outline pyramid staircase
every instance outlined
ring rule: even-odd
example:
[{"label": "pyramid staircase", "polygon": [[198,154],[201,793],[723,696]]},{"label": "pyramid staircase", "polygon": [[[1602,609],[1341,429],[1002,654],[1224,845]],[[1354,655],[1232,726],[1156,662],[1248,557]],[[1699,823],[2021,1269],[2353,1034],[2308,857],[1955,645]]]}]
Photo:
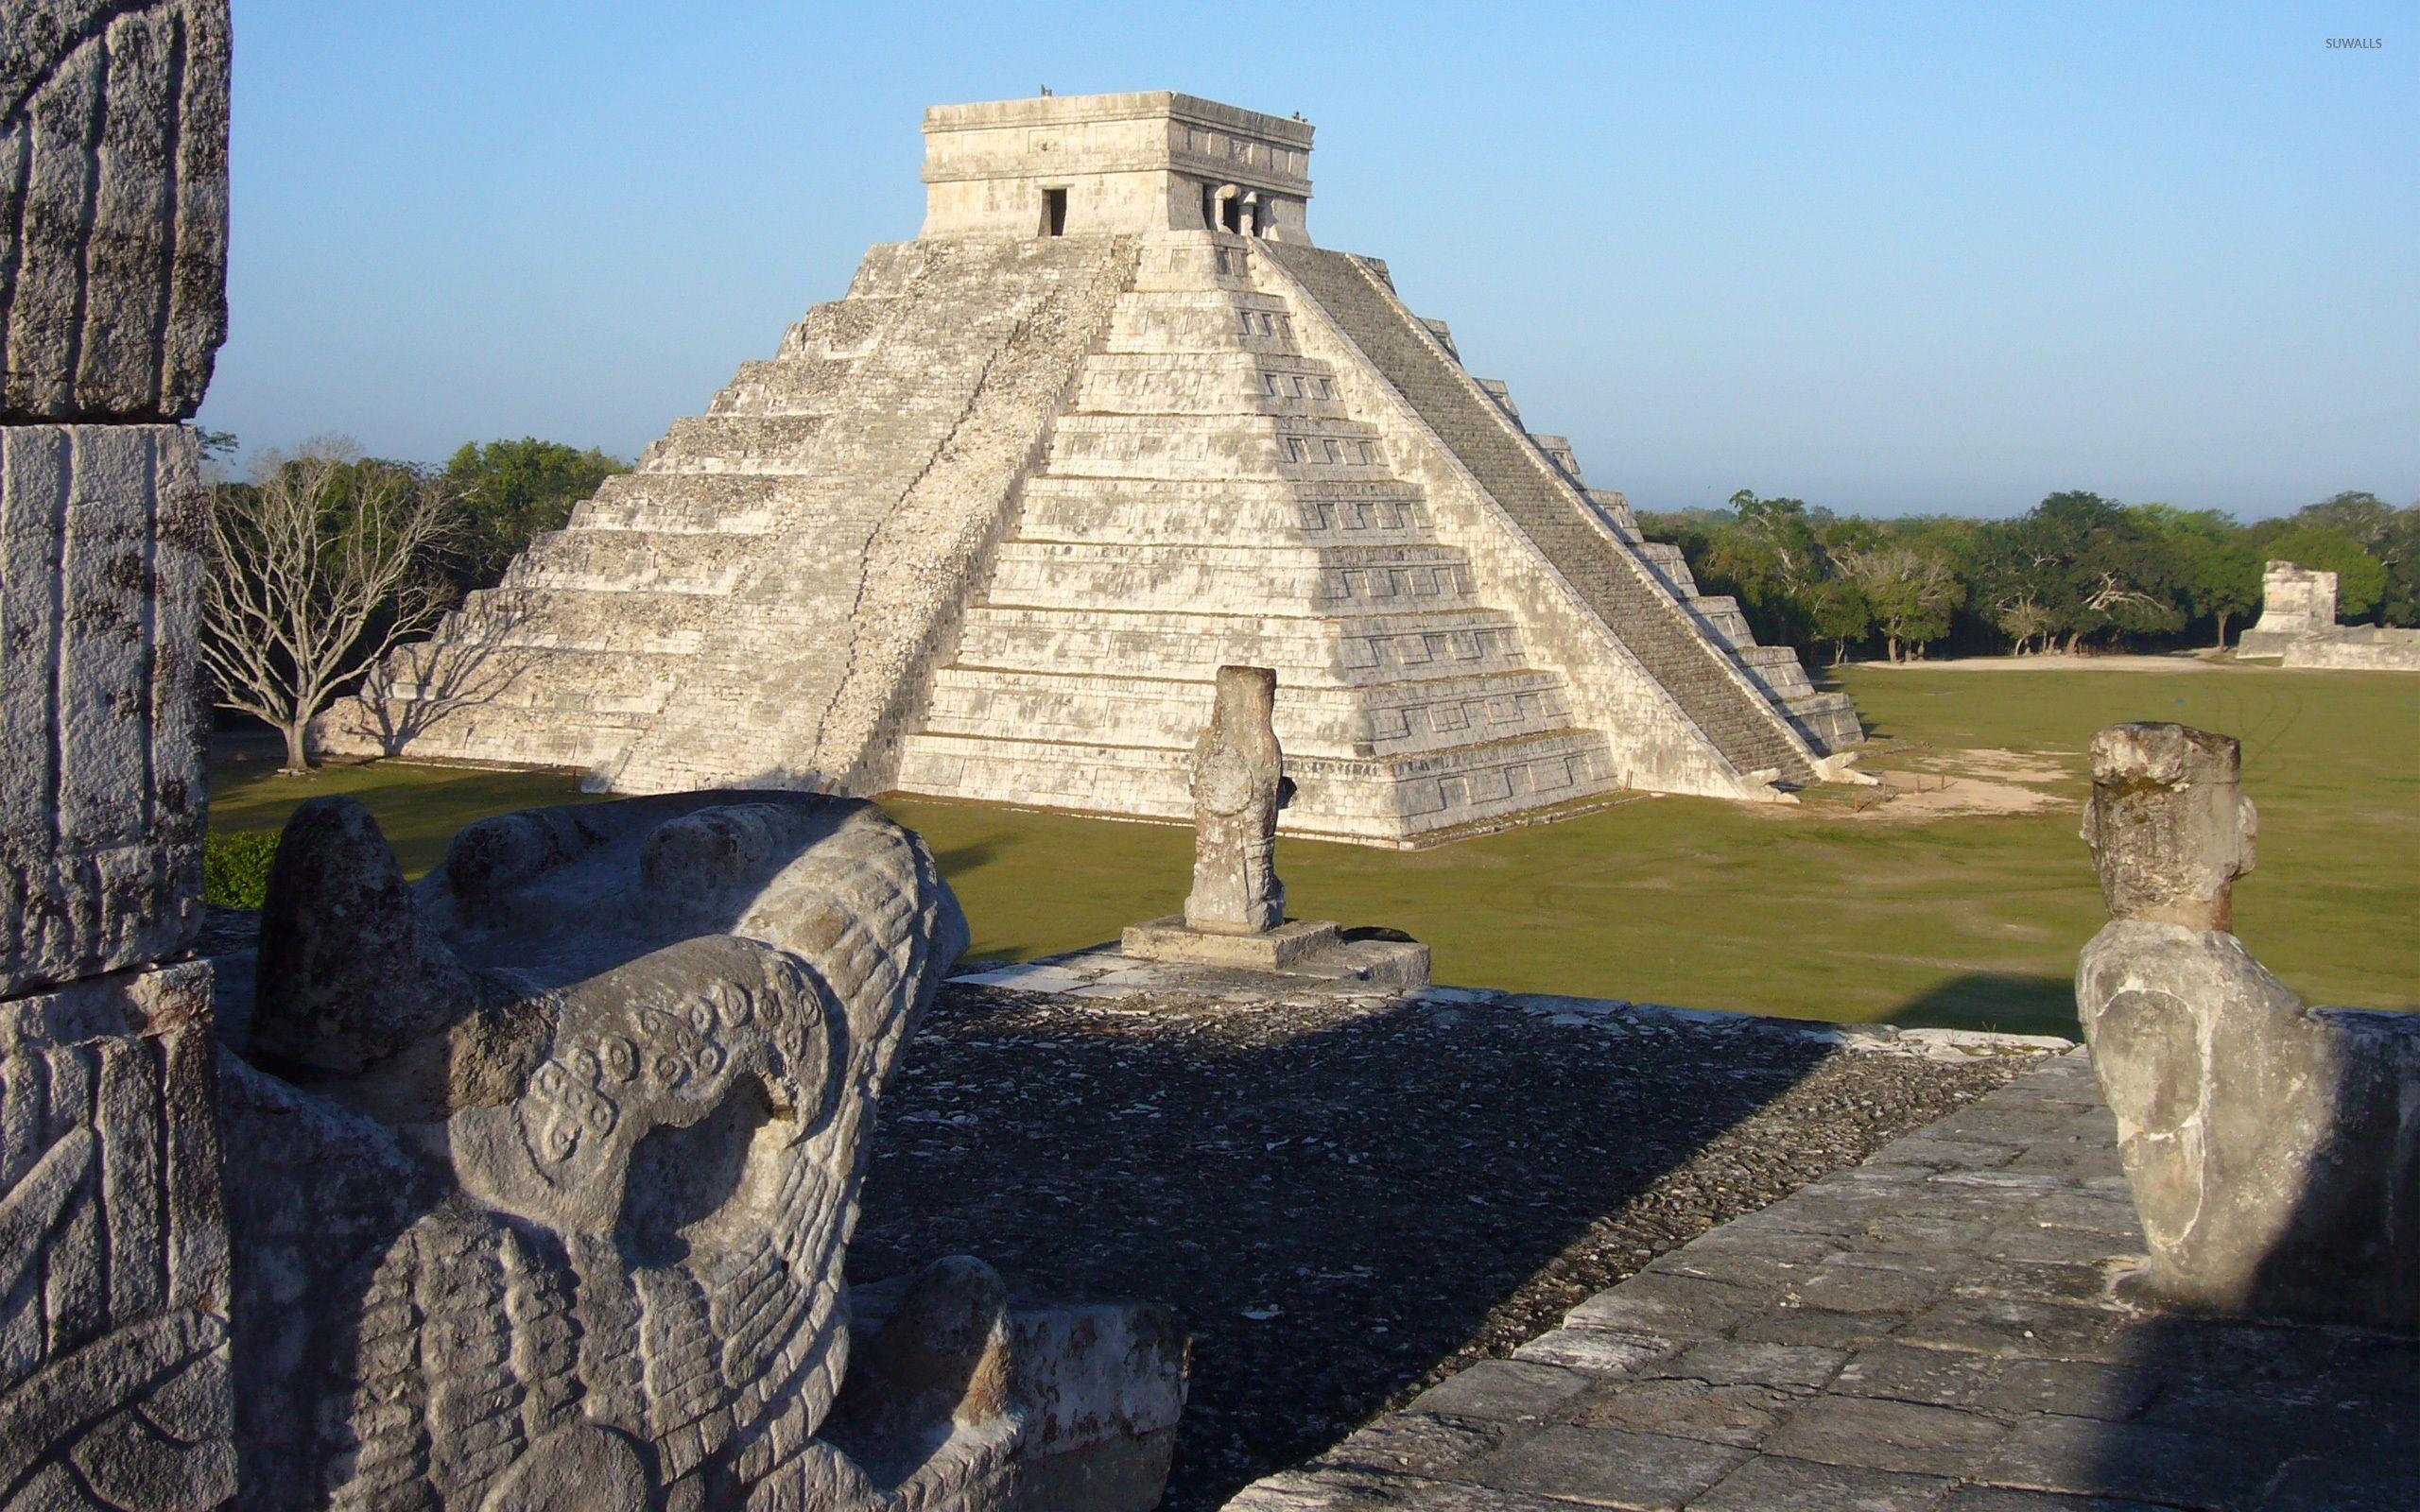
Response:
[{"label": "pyramid staircase", "polygon": [[1253,288],[1242,237],[1156,238],[1081,379],[951,662],[937,673],[923,730],[908,741],[898,781],[906,791],[1153,817],[1187,816],[1190,756],[1219,664],[1249,662],[1278,670],[1277,730],[1300,793],[1283,819],[1288,833],[1396,844],[1609,789],[1603,737],[1573,725],[1560,677],[1529,662],[1512,617],[1474,596],[1469,558],[1437,540],[1420,490],[1393,473],[1377,432],[1347,416],[1331,369],[1297,350],[1287,302]]},{"label": "pyramid staircase", "polygon": [[[1522,428],[1502,384],[1485,385],[1469,375],[1436,325],[1413,316],[1397,299],[1381,263],[1298,244],[1265,243],[1267,256],[1283,273],[1277,284],[1311,302],[1464,471],[1566,586],[1596,629],[1625,651],[1737,775],[1766,772],[1789,784],[1817,781],[1828,746],[1814,742],[1739,652],[1754,645],[1735,604],[1711,598],[1689,601],[1640,554],[1634,522],[1616,518],[1586,491],[1565,444],[1558,460]],[[1777,681],[1780,657],[1796,665],[1795,652],[1781,646],[1763,669]]]}]

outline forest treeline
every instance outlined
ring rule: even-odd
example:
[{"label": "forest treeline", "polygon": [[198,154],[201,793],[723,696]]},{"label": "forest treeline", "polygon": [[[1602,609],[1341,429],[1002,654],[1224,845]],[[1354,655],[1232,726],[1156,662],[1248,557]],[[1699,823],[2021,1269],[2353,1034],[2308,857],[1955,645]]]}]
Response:
[{"label": "forest treeline", "polygon": [[1934,649],[1983,654],[2226,644],[2259,607],[2263,563],[2277,558],[2338,574],[2341,619],[2420,626],[2420,503],[2396,508],[2365,492],[2343,492],[2286,516],[2244,524],[2223,512],[2120,502],[2082,490],[2050,494],[2024,515],[1996,521],[1942,515],[1882,519],[1839,514],[1794,498],[1766,498],[1742,490],[1723,508],[1637,515],[1648,539],[1678,544],[1704,593],[1735,595],[1760,642],[1825,647],[1834,662],[1860,653],[1903,660]]},{"label": "forest treeline", "polygon": [[[2367,492],[2343,492],[2287,516],[2244,525],[2223,512],[2121,503],[2084,491],[2057,492],[2015,519],[1864,518],[1742,490],[1724,508],[1637,516],[1648,539],[1678,544],[1703,593],[1735,595],[1760,642],[1905,659],[1937,648],[1979,654],[2224,644],[2258,608],[2263,562],[2281,558],[2337,573],[2342,618],[2420,626],[2420,505],[2394,508]],[[441,469],[366,456],[356,445],[335,437],[255,457],[248,478],[214,478],[203,644],[221,704],[284,731],[289,769],[306,765],[309,721],[391,646],[427,633],[465,592],[493,585],[536,535],[563,526],[576,505],[629,464],[607,454],[528,438],[464,445]],[[214,461],[233,451],[234,438],[204,432]]]}]

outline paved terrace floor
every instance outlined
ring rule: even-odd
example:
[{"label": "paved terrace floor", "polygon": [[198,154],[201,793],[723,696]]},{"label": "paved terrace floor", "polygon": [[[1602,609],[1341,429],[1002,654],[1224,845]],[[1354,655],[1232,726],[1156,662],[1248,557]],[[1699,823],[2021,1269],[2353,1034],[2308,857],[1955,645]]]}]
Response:
[{"label": "paved terrace floor", "polygon": [[1228,1503],[1229,1512],[1567,1512],[1575,1506],[1719,1512],[2118,1512],[2176,1508],[2284,1512],[2412,1512],[2420,1507],[2420,1342],[2353,1331],[2168,1316],[2129,1307],[2111,1287],[2135,1262],[2140,1237],[2115,1152],[2115,1130],[2080,1050],[1754,1214],[1712,1230],[1568,1313],[1563,1327],[1447,1380],[1300,1469],[1258,1482]]}]

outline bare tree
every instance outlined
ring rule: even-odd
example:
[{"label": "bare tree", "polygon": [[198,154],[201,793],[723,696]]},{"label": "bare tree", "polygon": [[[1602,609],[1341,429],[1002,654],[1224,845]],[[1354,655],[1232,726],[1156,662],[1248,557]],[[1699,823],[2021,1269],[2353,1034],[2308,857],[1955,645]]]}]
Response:
[{"label": "bare tree", "polygon": [[268,453],[255,465],[253,483],[214,488],[210,514],[211,564],[204,593],[203,655],[217,682],[221,705],[253,714],[284,733],[286,773],[308,770],[307,725],[341,686],[398,643],[430,628],[452,600],[437,558],[455,528],[455,507],[438,479],[401,467],[362,461],[347,443],[324,440],[306,443],[290,455]]}]

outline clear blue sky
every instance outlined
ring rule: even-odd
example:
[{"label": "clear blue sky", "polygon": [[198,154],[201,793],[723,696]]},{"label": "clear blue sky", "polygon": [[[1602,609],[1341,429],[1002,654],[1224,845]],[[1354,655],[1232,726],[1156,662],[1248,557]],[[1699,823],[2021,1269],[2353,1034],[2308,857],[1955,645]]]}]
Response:
[{"label": "clear blue sky", "polygon": [[[384,455],[438,460],[465,439],[534,435],[632,455],[776,340],[806,304],[839,295],[868,244],[914,236],[921,217],[919,112],[929,102],[1169,87],[1316,123],[1310,230],[1321,244],[1386,257],[1413,308],[1449,320],[1473,369],[1509,381],[1530,424],[1571,435],[1592,480],[1651,508],[1718,503],[1740,486],[1862,512],[2013,512],[2063,487],[2260,516],[2352,488],[2420,499],[2420,9],[2360,0],[2326,9],[2271,6],[1580,7],[1193,4],[887,6],[236,0],[232,331],[202,421],[257,448],[337,431]],[[2378,49],[2328,49],[2329,37],[2377,38]]]}]

